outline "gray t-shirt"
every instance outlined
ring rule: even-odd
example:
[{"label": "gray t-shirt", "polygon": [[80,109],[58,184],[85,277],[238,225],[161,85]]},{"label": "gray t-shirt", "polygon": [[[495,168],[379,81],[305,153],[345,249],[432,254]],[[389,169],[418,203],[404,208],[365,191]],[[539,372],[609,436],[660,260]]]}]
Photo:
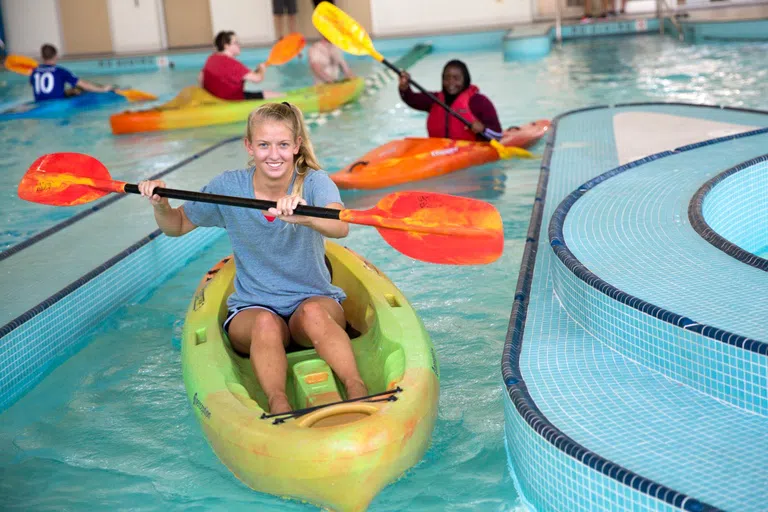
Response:
[{"label": "gray t-shirt", "polygon": [[[325,264],[324,236],[312,228],[284,222],[278,219],[269,222],[261,210],[199,202],[186,202],[183,206],[187,218],[197,226],[205,227],[218,226],[227,230],[233,250],[236,269],[234,292],[228,299],[227,304],[230,309],[252,305],[268,306],[284,317],[290,314],[306,299],[313,296],[326,296],[342,301],[346,297],[342,289],[331,284],[329,272]],[[254,199],[253,180],[254,168],[223,172],[202,188],[202,192]],[[303,196],[309,205],[324,207],[330,203],[342,203],[338,189],[325,171],[308,171],[304,184]],[[292,182],[285,193],[291,190]]]}]

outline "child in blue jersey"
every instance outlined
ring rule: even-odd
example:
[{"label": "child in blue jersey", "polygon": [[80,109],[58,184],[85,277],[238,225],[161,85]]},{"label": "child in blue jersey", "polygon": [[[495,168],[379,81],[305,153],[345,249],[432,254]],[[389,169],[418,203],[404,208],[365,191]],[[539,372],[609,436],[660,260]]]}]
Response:
[{"label": "child in blue jersey", "polygon": [[350,399],[367,396],[367,389],[360,376],[345,328],[347,322],[340,302],[346,297],[343,290],[331,284],[329,271],[325,264],[324,237],[342,238],[348,235],[349,225],[339,220],[313,218],[294,214],[297,204],[339,209],[343,208],[338,189],[326,172],[321,170],[310,142],[301,111],[288,103],[268,103],[249,114],[244,146],[251,158],[249,168],[223,172],[201,190],[208,193],[276,201],[277,205],[266,213],[257,210],[190,201],[177,208],[171,208],[168,200],[152,193],[157,186],[166,187],[162,181],[142,181],[138,185],[142,195],[150,198],[159,227],[167,236],[181,236],[200,226],[218,226],[226,229],[232,245],[236,269],[234,292],[228,299],[229,314],[223,326],[235,351],[249,355],[253,369],[268,399],[270,413],[283,413],[291,410],[286,394],[287,361],[285,349],[292,339],[302,346],[314,347],[343,383]]},{"label": "child in blue jersey", "polygon": [[[57,65],[57,50],[53,45],[45,44],[41,47],[41,56],[43,63],[33,70],[30,80],[36,102],[54,99],[63,99],[73,94],[68,92],[78,88],[91,92],[109,92],[114,90],[114,86],[104,86],[96,85],[78,78],[68,70]],[[69,85],[70,89],[65,88]]]}]

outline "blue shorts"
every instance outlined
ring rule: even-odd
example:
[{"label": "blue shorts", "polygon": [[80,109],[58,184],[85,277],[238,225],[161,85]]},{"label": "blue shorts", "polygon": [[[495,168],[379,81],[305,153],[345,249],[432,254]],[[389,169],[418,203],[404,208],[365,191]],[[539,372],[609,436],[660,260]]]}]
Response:
[{"label": "blue shorts", "polygon": [[[228,310],[226,318],[222,325],[223,330],[228,334],[228,328],[231,322],[238,313],[245,310],[252,309],[263,309],[269,311],[273,313],[285,321],[286,325],[287,325],[293,313],[286,315],[280,315],[272,308],[268,306],[253,304],[255,305],[249,305],[243,306]],[[337,299],[335,299],[338,304],[341,305],[341,302]]]},{"label": "blue shorts", "polygon": [[222,326],[225,332],[229,335],[228,330],[229,325],[234,318],[239,312],[250,309],[263,309],[271,312],[275,314],[284,320],[287,326],[290,319],[291,315],[284,316],[278,314],[275,310],[270,307],[261,305],[246,305],[234,309],[228,310],[227,317],[224,322]]}]

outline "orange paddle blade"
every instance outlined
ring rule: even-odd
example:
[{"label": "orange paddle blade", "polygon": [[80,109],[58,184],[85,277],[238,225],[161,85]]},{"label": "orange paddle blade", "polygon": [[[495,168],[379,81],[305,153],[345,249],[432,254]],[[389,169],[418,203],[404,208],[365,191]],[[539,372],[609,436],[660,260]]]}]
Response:
[{"label": "orange paddle blade", "polygon": [[115,90],[114,92],[121,95],[125,97],[128,101],[133,102],[150,101],[157,100],[157,96],[147,92],[133,89],[124,89],[120,90]]},{"label": "orange paddle blade", "polygon": [[34,58],[18,55],[8,55],[5,59],[4,66],[10,71],[18,73],[27,76],[31,75],[32,71],[38,66],[38,62]]},{"label": "orange paddle blade", "polygon": [[88,155],[77,153],[54,153],[39,157],[30,167],[20,182],[18,188],[18,195],[21,199],[38,203],[57,206],[72,206],[87,203],[97,199],[111,192],[122,192],[123,182],[112,181],[107,168],[96,159]]},{"label": "orange paddle blade", "polygon": [[281,39],[274,45],[266,62],[268,66],[284,64],[298,55],[305,46],[305,37],[300,33],[296,32],[287,35]]},{"label": "orange paddle blade", "polygon": [[490,204],[482,201],[450,195],[425,192],[405,191],[392,193],[385,197],[373,208],[365,211],[345,210],[341,212],[340,219],[348,222],[375,226],[386,241],[402,253],[415,259],[445,264],[484,264],[493,262],[502,255],[504,241],[502,220],[498,211]]}]

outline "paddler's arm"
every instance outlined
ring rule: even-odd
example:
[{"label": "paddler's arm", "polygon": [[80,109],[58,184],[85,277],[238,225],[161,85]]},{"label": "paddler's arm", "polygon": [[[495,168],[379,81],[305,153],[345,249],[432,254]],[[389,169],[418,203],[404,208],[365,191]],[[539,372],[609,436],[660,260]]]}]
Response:
[{"label": "paddler's arm", "polygon": [[[331,238],[345,238],[349,232],[349,225],[345,222],[339,220],[318,218],[314,217],[305,217],[308,221],[305,225],[306,225],[317,231],[326,237]],[[338,203],[330,203],[324,207],[327,208],[341,210],[344,208],[342,204]]]},{"label": "paddler's arm", "polygon": [[266,67],[265,63],[261,63],[255,71],[251,71],[246,74],[243,78],[243,80],[255,83],[259,83],[264,80],[264,78]]},{"label": "paddler's arm", "polygon": [[355,76],[348,64],[344,58],[342,52],[337,48],[335,48],[335,54],[337,63],[341,67],[342,71],[347,79],[351,79],[355,77]]},{"label": "paddler's arm", "polygon": [[428,112],[430,111],[434,102],[425,94],[421,93],[417,93],[412,90],[409,81],[410,76],[407,72],[403,71],[400,76],[399,81],[399,91],[401,99],[410,107],[416,110]]},{"label": "paddler's arm", "polygon": [[152,180],[150,181],[139,181],[138,186],[141,195],[149,198],[154,210],[155,218],[158,226],[165,235],[171,237],[176,237],[181,236],[195,229],[197,226],[190,221],[186,216],[182,207],[175,208],[171,207],[167,198],[152,193],[156,187],[166,188],[165,182],[158,180]]},{"label": "paddler's arm", "polygon": [[469,106],[470,110],[474,116],[482,125],[477,132],[473,127],[476,134],[485,131],[498,133],[502,132],[501,124],[498,117],[496,110],[493,104],[485,95],[480,94],[476,94],[469,100]]},{"label": "paddler's arm", "polygon": [[89,82],[82,79],[79,79],[76,84],[76,86],[90,92],[95,92],[100,93],[109,92],[115,90],[115,87],[112,85],[107,85],[103,86],[94,84]]}]

